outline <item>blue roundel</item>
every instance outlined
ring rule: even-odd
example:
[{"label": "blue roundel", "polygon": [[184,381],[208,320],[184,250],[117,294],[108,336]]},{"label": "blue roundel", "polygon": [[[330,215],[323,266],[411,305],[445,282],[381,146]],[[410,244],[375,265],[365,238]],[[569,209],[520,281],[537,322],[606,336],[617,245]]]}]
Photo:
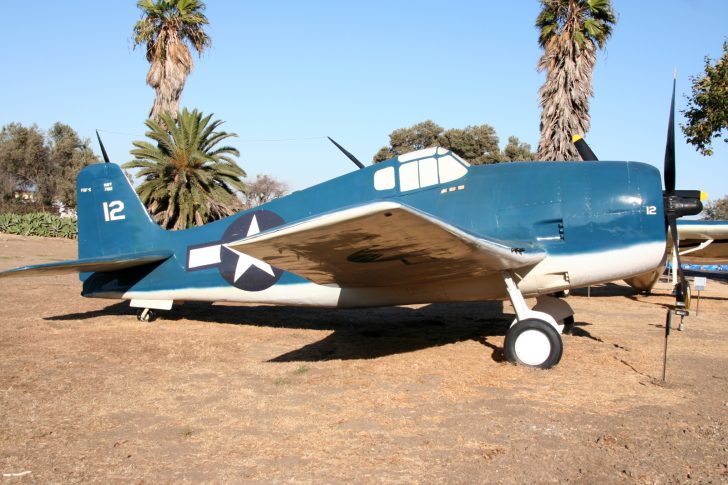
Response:
[{"label": "blue roundel", "polygon": [[[264,262],[230,249],[221,245],[220,250],[220,263],[218,269],[222,277],[230,284],[242,290],[249,291],[262,291],[274,285],[282,275],[283,270],[271,266]],[[276,213],[266,210],[258,210],[243,215],[231,223],[225,231],[221,239],[221,244],[245,238],[283,224],[284,220]]]}]

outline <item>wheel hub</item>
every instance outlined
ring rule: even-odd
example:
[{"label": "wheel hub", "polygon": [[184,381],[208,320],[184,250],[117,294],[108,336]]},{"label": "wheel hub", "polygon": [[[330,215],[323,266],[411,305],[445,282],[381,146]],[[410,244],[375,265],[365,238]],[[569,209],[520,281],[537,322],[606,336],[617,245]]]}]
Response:
[{"label": "wheel hub", "polygon": [[518,337],[515,343],[515,352],[518,359],[525,364],[531,366],[537,366],[547,360],[551,351],[551,345],[547,336],[538,330],[530,329],[521,333]]}]

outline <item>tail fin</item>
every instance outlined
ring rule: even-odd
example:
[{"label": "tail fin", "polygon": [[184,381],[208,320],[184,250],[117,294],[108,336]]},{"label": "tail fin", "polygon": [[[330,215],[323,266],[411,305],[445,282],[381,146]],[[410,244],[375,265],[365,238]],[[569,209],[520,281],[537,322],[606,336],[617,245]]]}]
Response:
[{"label": "tail fin", "polygon": [[147,251],[153,247],[154,241],[163,231],[151,218],[120,167],[112,163],[100,163],[85,167],[79,174],[77,179],[78,243],[79,259],[85,259]]}]

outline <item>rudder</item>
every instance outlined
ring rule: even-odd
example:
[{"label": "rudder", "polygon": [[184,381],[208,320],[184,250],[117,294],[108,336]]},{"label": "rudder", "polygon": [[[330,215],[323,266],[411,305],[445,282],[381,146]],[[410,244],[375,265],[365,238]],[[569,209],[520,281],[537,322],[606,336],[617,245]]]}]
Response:
[{"label": "rudder", "polygon": [[78,245],[79,258],[92,258],[102,256],[111,256],[149,250],[153,245],[153,241],[162,230],[151,218],[120,167],[112,163],[100,163],[87,166],[79,174],[77,179]]}]

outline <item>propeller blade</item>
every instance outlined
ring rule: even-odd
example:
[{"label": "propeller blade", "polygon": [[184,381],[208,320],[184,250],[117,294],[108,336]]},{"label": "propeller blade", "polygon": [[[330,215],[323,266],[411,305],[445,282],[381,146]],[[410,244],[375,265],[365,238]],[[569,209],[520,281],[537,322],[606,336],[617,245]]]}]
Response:
[{"label": "propeller blade", "polygon": [[680,258],[677,224],[677,219],[684,216],[700,214],[703,207],[701,201],[703,194],[699,191],[681,190],[675,191],[676,177],[675,144],[674,132],[675,128],[675,98],[677,73],[675,70],[671,100],[664,164],[664,180],[665,188],[663,196],[666,223],[669,228],[673,243],[673,250],[677,268],[673,269],[679,280],[675,288],[676,298],[676,310],[686,310],[689,303],[689,287],[682,270]]},{"label": "propeller blade", "polygon": [[664,163],[664,176],[665,190],[668,194],[674,192],[675,188],[676,169],[675,168],[675,153],[674,122],[676,75],[676,70],[673,85],[667,136]]},{"label": "propeller blade", "polygon": [[598,161],[598,159],[581,135],[573,135],[572,140],[583,161]]},{"label": "propeller blade", "polygon": [[364,164],[363,164],[352,154],[345,149],[334,140],[330,137],[326,137],[341,151],[356,165],[361,169],[365,168]]},{"label": "propeller blade", "polygon": [[686,307],[687,283],[683,272],[680,258],[678,232],[676,222],[677,218],[674,216],[668,216],[668,222],[673,244],[673,253],[675,256],[677,263],[677,268],[673,268],[678,277],[678,284],[676,288],[676,307]]},{"label": "propeller blade", "polygon": [[110,160],[104,146],[99,134],[98,130],[96,130],[96,133],[98,141],[99,142],[103,158],[105,162],[106,163],[110,163]]},{"label": "propeller blade", "polygon": [[685,190],[675,191],[676,179],[675,141],[675,99],[677,70],[675,70],[672,93],[664,162],[664,181],[663,202],[665,218],[665,222],[670,232],[675,266],[673,270],[677,276],[678,282],[675,287],[675,293],[676,299],[674,308],[667,311],[662,380],[665,380],[667,357],[667,344],[670,331],[673,310],[681,318],[681,326],[683,317],[689,315],[688,309],[690,302],[689,287],[684,275],[680,258],[677,219],[684,216],[699,214],[702,210],[703,193],[699,191]]}]

